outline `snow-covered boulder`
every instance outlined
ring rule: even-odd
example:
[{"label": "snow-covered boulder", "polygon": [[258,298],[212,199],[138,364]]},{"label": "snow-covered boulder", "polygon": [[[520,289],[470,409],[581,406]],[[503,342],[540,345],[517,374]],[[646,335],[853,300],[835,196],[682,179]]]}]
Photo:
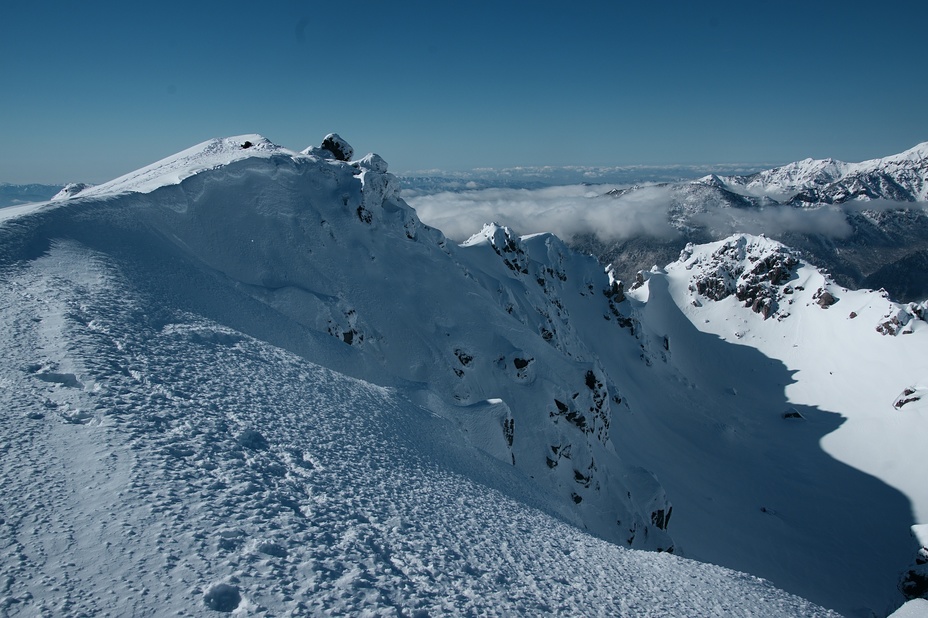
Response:
[{"label": "snow-covered boulder", "polygon": [[352,162],[351,165],[357,168],[381,173],[387,173],[388,169],[388,164],[381,156],[374,153],[370,153],[359,159]]}]

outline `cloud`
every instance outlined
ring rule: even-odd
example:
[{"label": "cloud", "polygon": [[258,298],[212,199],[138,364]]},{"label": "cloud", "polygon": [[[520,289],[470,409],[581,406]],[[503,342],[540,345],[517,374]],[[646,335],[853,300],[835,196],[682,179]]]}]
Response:
[{"label": "cloud", "polygon": [[671,203],[667,191],[660,187],[645,187],[619,198],[605,195],[614,185],[569,185],[536,189],[497,188],[458,192],[445,192],[409,197],[407,201],[415,208],[422,221],[441,230],[452,240],[462,241],[481,229],[484,223],[495,222],[508,226],[519,234],[551,232],[564,239],[591,233],[608,242],[639,236],[674,238],[680,234],[669,224],[668,214]]},{"label": "cloud", "polygon": [[642,237],[666,241],[681,237],[682,233],[671,223],[672,218],[689,228],[701,228],[717,239],[736,233],[766,234],[774,238],[786,234],[806,234],[838,239],[850,237],[854,231],[848,220],[848,214],[864,211],[909,210],[927,210],[927,204],[881,200],[802,208],[783,205],[768,205],[749,208],[736,208],[711,195],[692,202],[684,184],[659,184],[642,186],[616,197],[606,193],[618,185],[599,184],[593,185],[576,184],[538,188],[503,187],[470,189],[463,182],[459,188],[428,193],[414,193],[406,199],[417,211],[422,221],[443,231],[449,238],[461,242],[480,230],[483,224],[493,222],[508,226],[518,234],[550,232],[568,241],[580,235],[590,234],[607,243]]},{"label": "cloud", "polygon": [[894,211],[901,210],[928,211],[928,203],[922,202],[903,202],[880,199],[867,201],[863,200],[852,200],[841,205],[842,208],[848,212],[861,212],[865,211],[878,212]]},{"label": "cloud", "polygon": [[692,216],[691,223],[697,226],[706,228],[713,236],[721,237],[740,232],[755,234],[763,233],[775,237],[786,233],[821,235],[831,238],[846,238],[854,232],[843,208],[835,206],[824,206],[816,208],[797,208],[786,206],[769,206],[763,208],[751,209],[717,208]]}]

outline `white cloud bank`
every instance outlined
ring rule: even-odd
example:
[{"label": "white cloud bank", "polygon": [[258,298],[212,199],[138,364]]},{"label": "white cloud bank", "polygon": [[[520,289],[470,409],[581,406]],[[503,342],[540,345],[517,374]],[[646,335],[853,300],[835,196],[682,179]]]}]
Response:
[{"label": "white cloud bank", "polygon": [[692,224],[705,228],[715,236],[721,237],[740,232],[755,234],[764,234],[773,237],[788,233],[821,235],[832,238],[846,238],[854,232],[847,220],[845,210],[837,206],[826,206],[815,208],[795,208],[788,206],[767,207],[754,209],[716,208],[694,216],[691,220]]},{"label": "white cloud bank", "polygon": [[580,234],[594,233],[603,241],[614,241],[642,235],[651,237],[672,238],[679,234],[668,222],[670,201],[665,190],[658,187],[646,187],[619,199],[604,194],[614,187],[607,185],[570,185],[535,189],[517,189],[499,188],[457,192],[445,192],[408,198],[409,204],[414,207],[423,222],[439,229],[452,240],[462,241],[481,229],[484,223],[495,222],[508,226],[519,234],[551,232],[564,239],[569,239]]},{"label": "white cloud bank", "polygon": [[[407,197],[408,203],[415,208],[422,222],[439,229],[452,240],[462,241],[481,229],[483,224],[493,222],[508,226],[518,234],[550,232],[566,240],[585,234],[592,234],[604,242],[616,242],[639,236],[669,241],[682,235],[670,222],[674,198],[674,185],[657,185],[641,187],[618,197],[605,194],[616,185],[575,185],[534,189],[500,188],[441,192]],[[706,211],[685,216],[687,225],[706,229],[712,235],[720,238],[737,232],[764,233],[774,238],[787,233],[823,235],[832,238],[846,238],[854,232],[846,217],[853,212],[925,208],[925,204],[899,203],[882,201],[849,203],[840,205],[805,208],[786,206],[768,206],[753,208],[733,208],[710,199],[703,205]]]}]

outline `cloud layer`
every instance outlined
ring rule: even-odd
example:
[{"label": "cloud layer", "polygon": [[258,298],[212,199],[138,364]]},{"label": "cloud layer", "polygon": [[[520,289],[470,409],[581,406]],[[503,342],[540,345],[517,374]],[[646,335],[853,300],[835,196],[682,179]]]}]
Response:
[{"label": "cloud layer", "polygon": [[876,202],[854,202],[841,205],[804,208],[771,205],[754,208],[731,208],[721,200],[711,198],[683,207],[673,185],[645,186],[616,197],[605,194],[615,185],[569,185],[534,189],[500,188],[440,192],[409,197],[408,202],[416,209],[423,222],[440,229],[451,239],[461,242],[480,229],[484,223],[494,222],[509,226],[518,234],[551,232],[566,240],[591,233],[604,242],[616,242],[639,236],[669,241],[680,236],[680,231],[671,224],[671,218],[690,227],[703,228],[713,236],[722,237],[739,232],[764,233],[773,237],[788,233],[821,235],[832,238],[845,238],[854,233],[846,215],[864,210],[872,211],[925,208],[924,204]]},{"label": "cloud layer", "polygon": [[846,238],[854,232],[847,220],[845,210],[838,206],[825,206],[817,208],[795,208],[787,206],[769,206],[763,208],[751,209],[715,208],[694,216],[690,222],[696,226],[706,228],[713,236],[721,237],[740,232],[755,234],[763,233],[773,237],[788,233],[821,235],[832,238]]},{"label": "cloud layer", "polygon": [[498,188],[458,192],[444,192],[408,198],[408,202],[416,209],[422,221],[441,230],[451,239],[461,241],[480,230],[484,223],[493,222],[508,226],[519,234],[551,232],[564,239],[569,239],[580,234],[595,233],[602,241],[613,241],[638,236],[673,238],[679,234],[668,222],[670,203],[666,191],[658,187],[646,187],[618,199],[604,194],[614,186],[604,185],[571,185],[536,189],[520,189]]}]

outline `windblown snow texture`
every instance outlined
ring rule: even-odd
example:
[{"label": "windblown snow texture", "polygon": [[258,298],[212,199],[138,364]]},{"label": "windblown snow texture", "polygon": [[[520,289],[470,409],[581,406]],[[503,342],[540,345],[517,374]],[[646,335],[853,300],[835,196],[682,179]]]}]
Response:
[{"label": "windblown snow texture", "polygon": [[[781,248],[750,237],[730,238],[731,250],[692,247],[682,262],[626,291],[591,257],[577,254],[548,233],[521,238],[505,227],[490,223],[459,247],[423,223],[402,200],[382,158],[372,154],[348,162],[343,139],[299,153],[280,148],[257,134],[207,142],[121,178],[48,203],[0,211],[3,426],[0,604],[9,615],[239,612],[261,614],[828,615],[796,594],[849,615],[887,614],[904,602],[900,582],[917,556],[904,494],[859,470],[882,457],[853,417],[859,409],[817,387],[822,368],[790,363],[832,356],[776,356],[785,349],[739,346],[760,331],[768,343],[793,336],[788,325],[809,322],[827,331],[850,297],[812,270]],[[884,303],[899,310],[865,330],[880,342],[882,355],[922,341],[919,310],[873,299],[854,303],[862,330]],[[921,364],[898,364],[887,411],[919,418]],[[914,448],[870,471],[920,501],[921,489],[892,471],[916,461]],[[704,330],[696,302],[717,321],[741,320],[735,334]],[[712,273],[725,280],[707,297],[690,273]],[[836,435],[844,414],[850,442],[834,441],[833,458],[818,445]],[[636,548],[679,552],[717,566]],[[848,458],[848,443],[868,454]]]},{"label": "windblown snow texture", "polygon": [[5,615],[202,614],[207,611],[268,615],[325,613],[360,614],[826,615],[823,611],[754,577],[660,553],[629,551],[622,546],[669,549],[670,504],[653,475],[621,459],[611,441],[616,412],[627,405],[618,386],[583,338],[587,326],[573,323],[593,315],[607,327],[603,338],[637,348],[628,319],[601,293],[609,284],[593,259],[574,255],[551,236],[521,240],[493,226],[462,249],[421,223],[399,198],[383,160],[372,154],[352,164],[322,153],[296,154],[251,134],[205,143],[139,171],[48,204],[6,212],[0,225],[3,339],[0,537],[3,546],[1,606]]}]

